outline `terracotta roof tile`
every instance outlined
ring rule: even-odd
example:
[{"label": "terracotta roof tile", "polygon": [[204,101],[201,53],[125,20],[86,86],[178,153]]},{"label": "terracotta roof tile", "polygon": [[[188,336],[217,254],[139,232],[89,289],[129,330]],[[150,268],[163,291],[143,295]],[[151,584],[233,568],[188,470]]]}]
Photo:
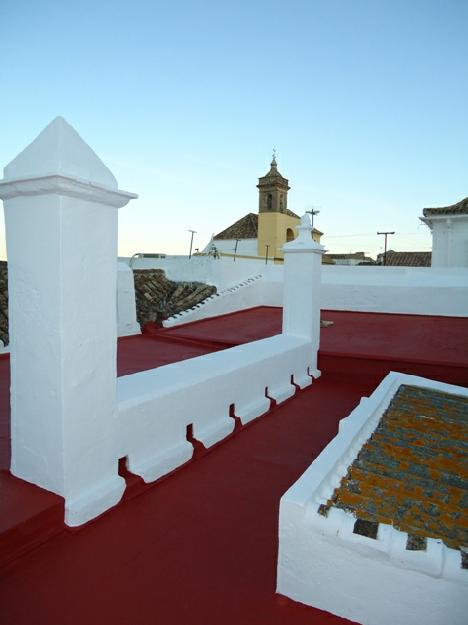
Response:
[{"label": "terracotta roof tile", "polygon": [[[386,256],[386,266],[402,266],[425,267],[431,266],[431,262],[432,252],[397,252],[389,249]],[[383,259],[383,254],[379,254],[379,259]]]},{"label": "terracotta roof tile", "polygon": [[[350,511],[359,519],[370,522],[390,524],[414,537],[422,539],[429,537],[442,539],[447,546],[457,549],[468,545],[468,399],[425,388],[402,385],[399,389],[370,439],[366,443],[322,512],[326,514],[326,508],[333,506]],[[412,548],[419,547],[416,539]]]},{"label": "terracotta roof tile", "polygon": [[215,235],[214,239],[255,239],[258,235],[258,214],[249,213],[221,232]]},{"label": "terracotta roof tile", "polygon": [[423,213],[425,217],[435,216],[439,215],[462,214],[468,214],[468,196],[459,202],[453,205],[447,207],[433,208],[427,208],[423,209]]},{"label": "terracotta roof tile", "polygon": [[148,270],[134,270],[134,276],[137,318],[138,322],[142,325],[150,321],[155,321],[159,322],[164,318],[193,307],[216,292],[216,287],[196,282],[174,282],[167,279],[163,270],[159,269],[150,269]]},{"label": "terracotta roof tile", "polygon": [[[254,239],[258,237],[258,214],[253,213],[249,213],[227,228],[214,236],[214,239]],[[301,218],[289,209],[285,209],[283,213],[299,220]],[[324,234],[315,228],[314,227],[314,232],[320,235]]]},{"label": "terracotta roof tile", "polygon": [[[167,279],[163,270],[157,269],[153,270],[134,270],[135,293],[138,323],[144,324],[150,321],[161,321],[163,316],[170,316],[186,309],[191,308],[216,292],[216,288],[207,284],[192,282],[174,282]],[[9,342],[8,325],[8,282],[7,265],[6,261],[0,261],[0,338],[6,346]]]},{"label": "terracotta roof tile", "polygon": [[295,218],[300,219],[300,217],[292,211],[286,208],[287,209],[283,209],[283,213],[287,215]]}]

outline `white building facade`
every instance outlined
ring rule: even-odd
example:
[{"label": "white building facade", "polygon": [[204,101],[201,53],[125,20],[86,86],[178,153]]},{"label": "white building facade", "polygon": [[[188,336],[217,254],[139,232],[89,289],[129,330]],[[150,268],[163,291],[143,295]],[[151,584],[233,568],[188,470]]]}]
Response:
[{"label": "white building facade", "polygon": [[432,248],[432,267],[468,267],[468,197],[455,204],[447,207],[435,208],[427,208],[422,211],[424,216],[420,218],[431,230],[433,239]]}]

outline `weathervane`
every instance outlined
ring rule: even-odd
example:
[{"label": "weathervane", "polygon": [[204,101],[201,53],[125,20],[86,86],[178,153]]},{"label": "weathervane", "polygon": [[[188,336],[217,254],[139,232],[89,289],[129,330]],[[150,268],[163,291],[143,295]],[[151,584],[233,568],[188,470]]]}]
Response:
[{"label": "weathervane", "polygon": [[311,215],[311,225],[313,229],[313,226],[314,216],[319,214],[321,212],[312,206],[310,210],[306,210],[305,213],[307,213]]}]

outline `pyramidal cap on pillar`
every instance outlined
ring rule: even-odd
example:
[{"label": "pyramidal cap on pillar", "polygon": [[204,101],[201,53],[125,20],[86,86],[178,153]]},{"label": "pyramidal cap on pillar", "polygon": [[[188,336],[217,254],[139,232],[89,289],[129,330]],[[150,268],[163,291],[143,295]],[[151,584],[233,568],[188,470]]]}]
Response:
[{"label": "pyramidal cap on pillar", "polygon": [[4,178],[0,183],[0,198],[7,199],[20,195],[55,192],[76,196],[97,201],[117,207],[124,206],[129,200],[139,197],[135,194],[118,190],[117,181],[111,172],[91,148],[80,136],[74,128],[62,117],[56,117],[38,136],[38,137],[4,168]]},{"label": "pyramidal cap on pillar", "polygon": [[284,253],[299,252],[312,252],[321,254],[324,253],[325,249],[322,245],[314,241],[312,237],[312,227],[309,215],[306,212],[301,218],[300,224],[296,228],[298,232],[298,236],[294,240],[284,244],[283,249]]}]

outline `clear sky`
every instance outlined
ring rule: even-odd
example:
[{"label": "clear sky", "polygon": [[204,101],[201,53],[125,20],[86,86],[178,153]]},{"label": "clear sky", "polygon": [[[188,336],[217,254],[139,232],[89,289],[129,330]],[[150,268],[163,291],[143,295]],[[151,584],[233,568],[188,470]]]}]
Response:
[{"label": "clear sky", "polygon": [[[177,1],[0,0],[0,165],[7,165],[57,114],[65,117],[113,171],[121,188],[141,195],[120,211],[119,253],[149,252],[188,253],[190,227],[198,232],[193,246],[202,248],[212,235],[249,212],[257,212],[257,178],[268,171],[273,146],[277,149],[279,171],[290,180],[289,207],[298,214],[313,206],[321,211],[314,224],[326,234],[322,241],[331,252],[365,251],[374,256],[384,245],[376,230],[396,230],[389,247],[399,250],[429,250],[432,242],[427,228],[418,219],[424,206],[446,206],[468,196],[468,0],[297,0]],[[0,257],[5,258],[3,219],[0,223]]]}]

